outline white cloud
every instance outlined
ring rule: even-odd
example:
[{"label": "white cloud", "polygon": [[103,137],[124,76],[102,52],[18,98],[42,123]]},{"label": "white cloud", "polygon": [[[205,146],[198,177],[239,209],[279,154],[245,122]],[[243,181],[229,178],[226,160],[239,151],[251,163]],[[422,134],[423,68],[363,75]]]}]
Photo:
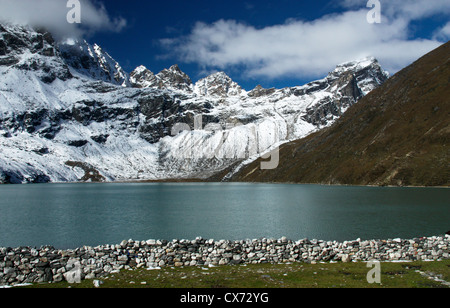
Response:
[{"label": "white cloud", "polygon": [[[197,23],[188,36],[162,40],[162,44],[184,62],[195,63],[205,70],[214,68],[224,70],[236,67],[244,70],[243,77],[272,79],[288,77],[309,78],[322,76],[331,70],[336,64],[369,56],[374,56],[379,60],[383,67],[393,73],[409,64],[421,56],[442,44],[436,37],[428,39],[411,39],[409,26],[412,20],[419,19],[450,10],[449,0],[441,1],[419,0],[417,5],[409,0],[402,1],[392,0],[389,5],[382,7],[382,24],[368,24],[366,17],[370,9],[365,6],[367,1],[363,1],[363,7],[353,8],[343,13],[327,15],[313,21],[289,20],[283,24],[258,28],[232,20],[220,20],[211,24]],[[356,0],[346,0],[341,4],[350,8],[356,4]],[[361,0],[357,3],[361,7]]]},{"label": "white cloud", "polygon": [[448,41],[450,38],[450,22],[449,22],[444,26],[436,30],[433,37],[437,40],[444,41]]},{"label": "white cloud", "polygon": [[67,1],[63,0],[0,0],[0,21],[9,22],[20,24],[27,24],[33,26],[46,27],[57,39],[62,39],[70,37],[80,37],[84,35],[88,35],[98,31],[119,31],[126,26],[126,20],[122,18],[118,18],[112,19],[108,14],[104,6],[94,0],[80,0],[81,6],[81,24],[71,24],[67,22],[67,14],[70,10],[67,6]]},{"label": "white cloud", "polygon": [[[398,18],[405,18],[409,20],[413,20],[420,19],[432,16],[436,14],[450,14],[450,2],[447,0],[379,0],[380,5],[381,3],[382,14],[389,19]],[[368,0],[340,0],[339,5],[345,8],[354,9],[359,9],[367,7]]]}]

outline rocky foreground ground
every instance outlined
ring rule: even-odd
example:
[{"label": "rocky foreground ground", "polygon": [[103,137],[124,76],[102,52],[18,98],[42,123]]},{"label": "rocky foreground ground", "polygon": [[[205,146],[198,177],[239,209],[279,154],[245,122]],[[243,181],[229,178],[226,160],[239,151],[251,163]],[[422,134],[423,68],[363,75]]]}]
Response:
[{"label": "rocky foreground ground", "polygon": [[94,247],[86,246],[71,250],[59,250],[49,246],[38,248],[25,247],[11,248],[0,248],[0,285],[15,285],[25,283],[60,282],[65,280],[71,283],[79,282],[84,279],[93,279],[107,276],[112,273],[116,273],[123,269],[193,266],[209,266],[247,264],[300,262],[311,263],[318,262],[391,261],[417,261],[432,260],[436,261],[450,259],[450,235],[436,236],[411,239],[369,240],[360,240],[339,242],[302,239],[297,241],[288,240],[284,237],[280,239],[261,239],[232,241],[222,240],[218,241],[199,238],[192,240],[175,240],[171,241],[159,240],[138,241],[128,240],[116,245],[105,245]]}]

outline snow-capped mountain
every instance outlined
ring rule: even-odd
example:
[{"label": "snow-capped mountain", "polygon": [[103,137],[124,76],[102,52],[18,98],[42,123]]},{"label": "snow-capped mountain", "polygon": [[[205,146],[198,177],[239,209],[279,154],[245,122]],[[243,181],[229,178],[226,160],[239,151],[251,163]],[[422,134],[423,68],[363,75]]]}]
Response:
[{"label": "snow-capped mountain", "polygon": [[[278,154],[281,162],[277,168],[272,170],[258,170],[259,159],[243,167],[227,179],[239,182],[303,183],[335,185],[415,186],[436,187],[449,187],[450,183],[449,154],[448,143],[450,136],[448,111],[450,110],[450,89],[448,85],[450,74],[450,41],[425,55],[394,75],[381,86],[354,105],[328,129],[322,130],[310,136],[282,145]],[[371,80],[364,77],[360,83],[369,86]],[[367,72],[367,76],[376,76]]]},{"label": "snow-capped mountain", "polygon": [[188,92],[192,92],[193,87],[192,82],[188,75],[181,71],[178,65],[172,65],[169,69],[165,69],[160,72],[156,75],[144,66],[140,66],[133,71],[130,75],[130,83],[132,87],[141,88],[146,88],[167,89],[177,91],[179,90]]},{"label": "snow-capped mountain", "polygon": [[60,51],[61,55],[67,64],[80,73],[90,77],[96,80],[100,80],[118,85],[129,86],[129,76],[115,60],[97,44],[91,45],[84,40],[80,41],[76,40],[67,40],[57,46]]},{"label": "snow-capped mountain", "polygon": [[158,81],[156,75],[144,66],[142,65],[138,67],[134,70],[134,71],[130,73],[130,77],[129,79],[131,86],[135,87],[136,88],[146,88],[157,87]]},{"label": "snow-capped mountain", "polygon": [[0,29],[0,183],[142,180],[152,180],[168,178],[204,178],[231,166],[256,158],[278,144],[303,137],[318,129],[331,124],[357,100],[384,82],[388,78],[375,59],[371,58],[340,65],[325,78],[307,85],[282,89],[265,89],[258,87],[248,93],[224,73],[216,73],[195,83],[176,65],[157,74],[142,66],[128,75],[121,69],[119,64],[98,46],[82,42],[55,43],[50,33],[23,26],[2,25]]},{"label": "snow-capped mountain", "polygon": [[194,86],[194,92],[200,96],[224,97],[245,95],[245,91],[235,82],[228,76],[223,72],[218,72],[202,79],[197,82]]}]

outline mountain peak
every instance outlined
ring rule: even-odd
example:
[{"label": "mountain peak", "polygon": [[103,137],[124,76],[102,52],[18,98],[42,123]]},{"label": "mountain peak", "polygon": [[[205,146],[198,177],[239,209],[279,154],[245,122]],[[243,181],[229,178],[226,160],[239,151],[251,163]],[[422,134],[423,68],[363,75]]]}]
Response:
[{"label": "mountain peak", "polygon": [[86,40],[79,41],[77,40],[67,40],[58,46],[64,59],[68,65],[80,73],[89,77],[122,86],[129,86],[128,75],[122,68],[116,60],[114,59],[97,44],[90,45]]},{"label": "mountain peak", "polygon": [[59,51],[51,34],[43,29],[36,30],[28,26],[13,25],[7,24],[0,25],[0,66],[15,68],[24,71],[33,71],[38,78],[45,83],[51,83],[56,79],[66,80],[71,78],[72,76],[68,67],[64,61],[60,57]]},{"label": "mountain peak", "polygon": [[209,76],[210,77],[218,78],[222,78],[231,79],[225,72],[221,71],[214,73]]},{"label": "mountain peak", "polygon": [[[0,27],[0,138],[0,183],[13,183],[59,181],[112,181],[124,179],[158,179],[170,177],[204,178],[237,163],[243,158],[255,157],[277,143],[302,137],[317,129],[334,122],[360,95],[352,89],[360,85],[354,81],[359,78],[370,80],[371,69],[360,75],[357,71],[312,83],[306,86],[277,90],[269,97],[252,97],[223,72],[214,73],[193,85],[189,77],[176,64],[156,75],[144,66],[137,67],[129,76],[123,75],[133,87],[163,89],[147,91],[119,87],[115,72],[121,73],[120,66],[98,45],[90,45],[85,40],[67,42],[59,49],[50,36],[28,29],[15,29],[7,27],[8,32]],[[193,115],[204,114],[203,125],[219,124],[231,132],[225,140],[222,131],[201,130],[196,133],[172,136],[171,132],[177,123],[193,123]],[[71,78],[70,72],[77,73],[75,78]],[[197,157],[204,152],[208,157]]]},{"label": "mountain peak", "polygon": [[143,72],[144,71],[148,71],[146,70],[150,71],[146,66],[142,65],[138,66],[134,71],[134,72],[139,73]]},{"label": "mountain peak", "polygon": [[356,60],[348,61],[342,63],[337,65],[335,69],[347,69],[345,70],[351,69],[362,68],[367,67],[373,65],[379,65],[378,61],[375,57],[369,56],[368,57],[364,57]]},{"label": "mountain peak", "polygon": [[280,151],[280,166],[275,170],[260,170],[253,172],[259,160],[241,169],[232,180],[249,182],[255,181],[361,185],[428,186],[449,186],[448,167],[448,142],[450,134],[448,116],[447,112],[450,108],[448,80],[450,73],[450,63],[447,59],[450,52],[450,43],[448,42],[418,60],[396,74],[379,87],[350,108],[346,112],[334,125],[300,140],[285,144]]},{"label": "mountain peak", "polygon": [[[350,74],[354,75],[359,86],[364,95],[365,95],[374,90],[377,86],[382,84],[389,78],[389,74],[387,71],[383,70],[378,61],[375,57],[370,56],[358,60],[345,62],[338,65],[336,67],[331,73],[330,71],[329,77],[333,78],[345,75],[346,74]],[[374,79],[378,85],[373,84]]]},{"label": "mountain peak", "polygon": [[189,76],[183,72],[181,70],[177,64],[175,64],[168,69],[164,69],[155,76],[158,80],[158,87],[163,88],[179,90],[187,91],[188,92],[192,92],[192,82]]},{"label": "mountain peak", "polygon": [[130,73],[130,83],[132,87],[139,88],[154,88],[163,89],[180,90],[190,92],[192,92],[192,82],[188,75],[181,71],[181,70],[177,64],[176,64],[167,69],[163,70],[156,75],[146,67],[143,65],[137,67],[134,71]]},{"label": "mountain peak", "polygon": [[142,65],[138,67],[134,70],[134,71],[130,73],[130,83],[132,87],[137,88],[149,88],[157,86],[157,79],[153,72],[152,72],[143,65]]},{"label": "mountain peak", "polygon": [[263,88],[261,85],[257,85],[253,90],[248,93],[248,96],[257,98],[255,97],[267,96],[272,94],[276,91],[275,88],[267,89]]},{"label": "mountain peak", "polygon": [[365,56],[367,57],[362,57],[358,59],[351,61],[344,62],[343,64],[348,63],[357,63],[362,64],[367,63],[365,64],[376,63],[379,61],[374,57],[372,56]]},{"label": "mountain peak", "polygon": [[175,64],[171,66],[168,70],[173,72],[182,73],[183,73],[179,67],[178,64]]},{"label": "mountain peak", "polygon": [[216,72],[198,81],[195,85],[195,92],[200,95],[205,96],[220,96],[218,97],[236,96],[241,95],[243,91],[241,87],[235,82],[224,72]]}]

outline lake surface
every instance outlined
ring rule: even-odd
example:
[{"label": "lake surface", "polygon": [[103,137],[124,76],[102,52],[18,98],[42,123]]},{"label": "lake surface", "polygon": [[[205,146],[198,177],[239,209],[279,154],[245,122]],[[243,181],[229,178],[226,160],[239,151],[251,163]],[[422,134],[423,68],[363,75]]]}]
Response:
[{"label": "lake surface", "polygon": [[212,183],[178,184],[118,184],[51,184],[0,186],[0,246],[7,247],[51,245],[61,249],[76,248],[84,245],[95,246],[105,244],[119,244],[122,240],[175,239],[194,239],[199,236],[207,239],[228,240],[287,237],[293,240],[303,239],[338,240],[405,238],[440,235],[450,230],[450,190],[445,188],[387,188],[308,185]]}]

